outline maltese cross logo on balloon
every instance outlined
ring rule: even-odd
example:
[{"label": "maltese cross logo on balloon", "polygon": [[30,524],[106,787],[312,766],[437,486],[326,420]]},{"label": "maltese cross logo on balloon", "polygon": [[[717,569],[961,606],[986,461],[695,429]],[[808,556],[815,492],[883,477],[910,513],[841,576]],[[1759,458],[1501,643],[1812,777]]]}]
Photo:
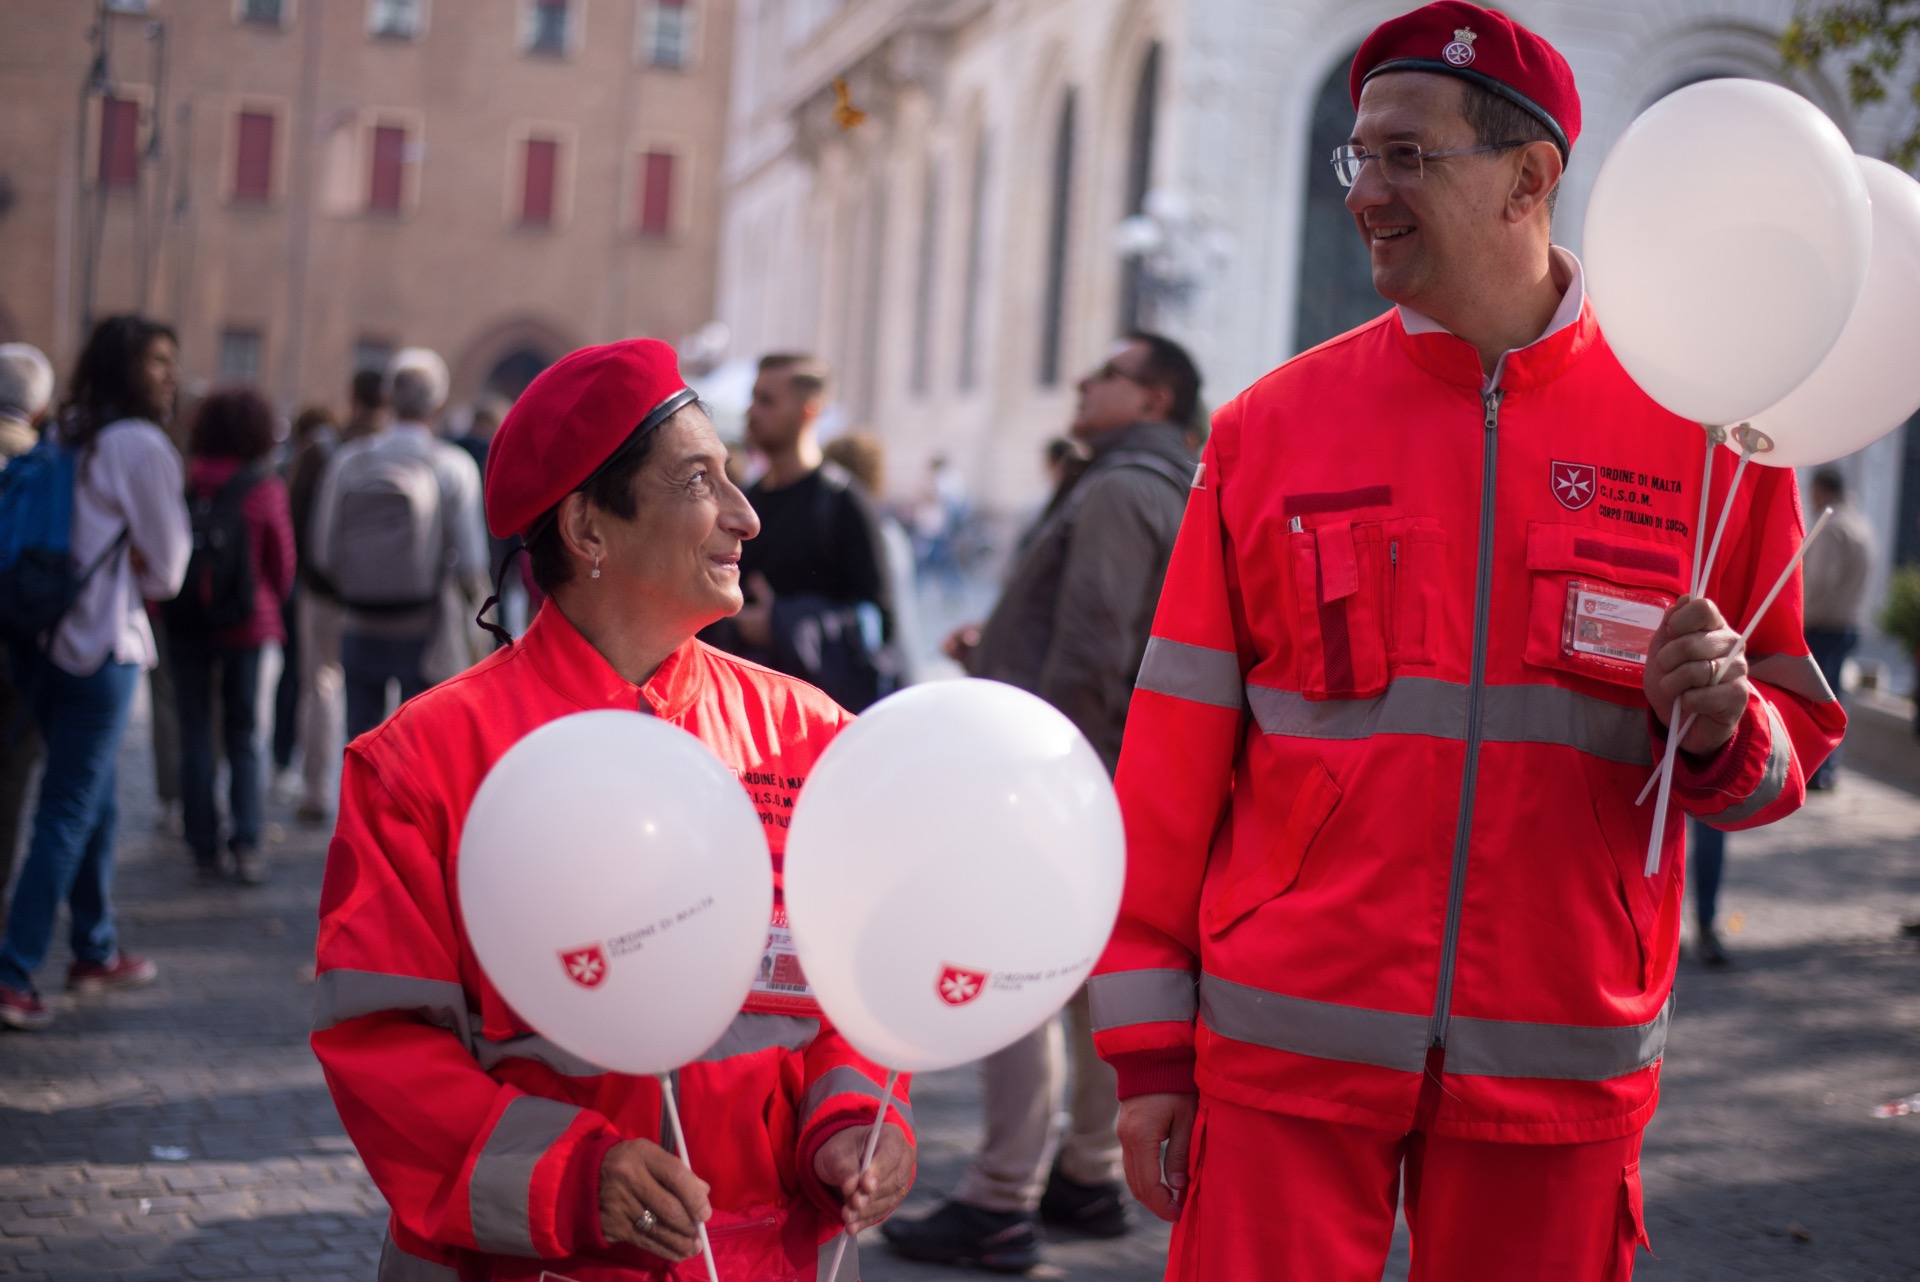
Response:
[{"label": "maltese cross logo on balloon", "polygon": [[1591,503],[1596,491],[1596,468],[1591,464],[1573,464],[1556,461],[1552,465],[1552,488],[1555,496],[1562,505],[1571,510],[1579,510]]},{"label": "maltese cross logo on balloon", "polygon": [[937,983],[937,990],[942,1001],[952,1006],[962,1006],[976,999],[984,989],[989,973],[971,970],[948,964],[944,967]]},{"label": "maltese cross logo on balloon", "polygon": [[595,944],[578,949],[561,951],[560,957],[567,974],[574,983],[586,988],[597,988],[606,977],[608,966],[606,955],[600,945]]}]

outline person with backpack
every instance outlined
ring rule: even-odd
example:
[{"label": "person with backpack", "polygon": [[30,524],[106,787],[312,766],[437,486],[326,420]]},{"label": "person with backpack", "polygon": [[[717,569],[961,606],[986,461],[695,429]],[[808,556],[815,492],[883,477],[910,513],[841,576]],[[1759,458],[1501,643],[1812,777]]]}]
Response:
[{"label": "person with backpack", "polygon": [[65,901],[71,918],[68,990],[86,995],[150,983],[158,972],[153,961],[121,951],[111,908],[118,756],[139,674],[157,661],[143,600],[174,597],[183,582],[192,545],[179,456],[161,426],[170,416],[177,383],[177,341],[168,326],[133,314],[100,321],[79,357],[58,421],[40,445],[0,472],[0,629],[5,631],[15,680],[45,743],[45,761],[28,850],[14,892],[0,949],[0,1022],[21,1029],[45,1028],[54,1018],[35,988],[34,976],[47,957],[59,906]]},{"label": "person with backpack", "polygon": [[251,387],[213,391],[198,407],[188,440],[189,462],[186,488],[194,545],[182,591],[162,608],[177,705],[185,834],[201,884],[223,877],[215,786],[213,718],[217,695],[225,755],[229,768],[229,849],[234,880],[250,886],[265,880],[260,845],[263,786],[257,728],[261,656],[265,643],[285,641],[282,606],[292,588],[295,554],[287,490],[267,462],[275,444],[273,410]]},{"label": "person with backpack", "polygon": [[[0,646],[0,920],[4,920],[7,892],[17,854],[27,792],[42,753],[41,737],[22,703],[4,646]],[[40,440],[40,426],[51,403],[55,380],[52,366],[40,350],[25,343],[0,344],[0,473],[11,459],[29,452]]]},{"label": "person with backpack", "polygon": [[328,464],[315,499],[310,544],[312,571],[330,587],[343,611],[340,654],[346,693],[347,734],[350,740],[376,727],[386,717],[387,685],[397,682],[403,703],[429,686],[425,670],[429,644],[448,621],[442,616],[476,595],[487,579],[486,533],[481,514],[481,477],[469,454],[437,436],[430,424],[446,400],[449,380],[444,360],[426,348],[408,348],[396,353],[386,371],[392,423],[369,436],[342,446]]},{"label": "person with backpack", "polygon": [[[1188,438],[1198,420],[1200,374],[1185,349],[1156,333],[1128,333],[1099,368],[1081,380],[1073,433],[1092,456],[1083,473],[1059,493],[1026,541],[999,602],[984,627],[959,629],[945,647],[973,676],[1003,681],[1037,694],[1070,718],[1114,771],[1133,689],[1197,464]],[[1059,1099],[1068,1079],[1059,1021],[1053,1021],[983,1061],[985,1141],[952,1197],[926,1218],[889,1222],[882,1230],[894,1250],[914,1260],[1019,1272],[1040,1263],[1040,1221],[1078,1236],[1112,1238],[1129,1232],[1116,1126],[1119,1104],[1115,1072],[1095,1055],[1087,995],[1083,988],[1065,1012],[1072,1043],[1071,1124],[1049,1169]]]}]

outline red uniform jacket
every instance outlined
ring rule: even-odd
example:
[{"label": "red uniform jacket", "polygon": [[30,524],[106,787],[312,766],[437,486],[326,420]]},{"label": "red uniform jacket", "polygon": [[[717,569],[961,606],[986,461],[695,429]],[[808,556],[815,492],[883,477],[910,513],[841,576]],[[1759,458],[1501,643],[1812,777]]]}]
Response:
[{"label": "red uniform jacket", "polygon": [[[1723,829],[1762,825],[1793,811],[1845,721],[1803,643],[1797,579],[1776,603],[1750,644],[1756,695],[1734,739],[1707,761],[1681,756],[1661,872],[1643,875],[1653,806],[1633,803],[1665,744],[1642,691],[1643,667],[1600,652],[1633,649],[1602,621],[1608,609],[1643,618],[1687,589],[1705,433],[1659,408],[1627,378],[1585,306],[1575,321],[1507,358],[1490,388],[1473,346],[1445,332],[1409,334],[1397,310],[1286,363],[1219,411],[1173,558],[1132,707],[1117,782],[1129,833],[1129,878],[1118,928],[1089,988],[1098,1042],[1128,1094],[1199,1089],[1245,1105],[1347,1124],[1408,1130],[1430,1048],[1443,1048],[1446,1088],[1433,1126],[1442,1135],[1506,1142],[1576,1143],[1628,1134],[1651,1117],[1670,1013],[1683,883],[1681,808]],[[1754,465],[1743,480],[1707,592],[1738,628],[1796,549],[1803,525],[1793,473]],[[1738,460],[1721,450],[1709,513],[1717,512]]]},{"label": "red uniform jacket", "polygon": [[[779,867],[787,817],[800,783],[848,716],[813,688],[689,640],[641,689],[625,682],[551,605],[519,642],[416,699],[349,748],[321,905],[314,1046],[345,1126],[392,1211],[380,1282],[542,1278],[544,1270],[575,1281],[706,1276],[698,1259],[674,1268],[628,1244],[609,1246],[599,1230],[598,1175],[605,1151],[623,1138],[662,1140],[662,1094],[655,1079],[607,1073],[541,1038],[509,1008],[479,969],[463,932],[454,887],[462,826],[472,798],[492,764],[527,732],[564,715],[600,708],[644,709],[692,732],[751,784]],[[710,1237],[723,1277],[814,1279],[838,1226],[839,1200],[812,1175],[816,1150],[841,1128],[872,1123],[884,1077],[817,1016],[756,1012],[752,1000],[719,1043],[677,1078],[693,1169],[713,1187]],[[898,1121],[910,1127],[903,1077]],[[839,1279],[857,1276],[852,1250]]]}]

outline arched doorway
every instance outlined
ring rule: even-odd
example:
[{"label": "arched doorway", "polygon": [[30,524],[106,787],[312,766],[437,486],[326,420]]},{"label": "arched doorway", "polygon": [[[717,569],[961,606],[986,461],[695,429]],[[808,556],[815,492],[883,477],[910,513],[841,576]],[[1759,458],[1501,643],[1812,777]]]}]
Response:
[{"label": "arched doorway", "polygon": [[1354,117],[1347,76],[1357,47],[1335,61],[1316,95],[1306,157],[1301,263],[1294,332],[1294,351],[1302,351],[1378,316],[1386,304],[1372,287],[1369,254],[1344,203],[1345,193],[1328,163],[1335,148],[1349,141]]},{"label": "arched doorway", "polygon": [[531,346],[521,346],[510,351],[494,362],[483,379],[483,388],[486,393],[500,397],[510,402],[516,400],[536,376],[556,360],[558,356]]}]

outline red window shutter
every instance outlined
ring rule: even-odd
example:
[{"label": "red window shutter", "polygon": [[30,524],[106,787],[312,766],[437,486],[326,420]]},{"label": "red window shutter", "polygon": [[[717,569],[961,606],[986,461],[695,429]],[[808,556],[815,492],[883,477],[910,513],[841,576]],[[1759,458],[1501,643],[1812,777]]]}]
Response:
[{"label": "red window shutter", "polygon": [[674,155],[662,152],[648,152],[644,158],[640,214],[640,231],[644,236],[666,236],[671,229],[672,212]]},{"label": "red window shutter", "polygon": [[98,179],[101,185],[112,187],[130,187],[138,182],[139,125],[140,105],[134,101],[107,97],[102,99],[100,116],[101,126]]},{"label": "red window shutter", "polygon": [[402,208],[404,161],[407,134],[404,128],[389,126],[376,126],[373,132],[372,163],[368,202],[369,211],[394,213]]},{"label": "red window shutter", "polygon": [[234,199],[241,201],[267,201],[272,196],[272,177],[275,118],[269,113],[242,112],[238,121],[234,184]]},{"label": "red window shutter", "polygon": [[524,180],[521,223],[528,226],[550,226],[554,220],[554,200],[559,144],[553,140],[528,139],[525,144]]}]

